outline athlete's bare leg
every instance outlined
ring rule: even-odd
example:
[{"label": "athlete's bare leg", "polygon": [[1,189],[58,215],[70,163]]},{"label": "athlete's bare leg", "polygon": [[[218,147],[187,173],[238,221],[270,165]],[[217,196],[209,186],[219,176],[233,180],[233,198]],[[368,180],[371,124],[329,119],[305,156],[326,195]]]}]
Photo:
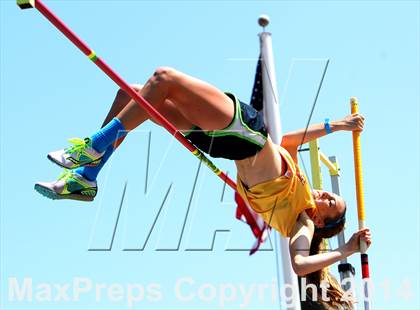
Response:
[{"label": "athlete's bare leg", "polygon": [[[187,120],[184,117],[177,109],[175,104],[171,100],[166,100],[159,108],[159,112],[167,119],[178,129],[181,131],[188,131],[193,125]],[[124,90],[120,89],[117,93],[112,105],[102,125],[103,128],[110,121],[120,113],[126,106],[131,105],[138,105],[131,98]],[[133,84],[129,86],[131,86],[136,92],[140,93],[144,85],[137,84]],[[125,138],[127,136],[123,135],[115,144],[114,147],[118,147]],[[146,114],[145,119],[149,118]]]},{"label": "athlete's bare leg", "polygon": [[[231,99],[221,91],[209,84],[170,68],[158,68],[154,74],[147,82],[140,91],[140,95],[150,103],[179,129],[188,130],[187,126],[196,125],[205,130],[215,130],[224,128],[232,121],[234,114],[234,105]],[[124,126],[125,130],[132,130],[138,126],[146,120],[150,118],[146,111],[141,108],[136,102],[130,101],[117,116]]]}]

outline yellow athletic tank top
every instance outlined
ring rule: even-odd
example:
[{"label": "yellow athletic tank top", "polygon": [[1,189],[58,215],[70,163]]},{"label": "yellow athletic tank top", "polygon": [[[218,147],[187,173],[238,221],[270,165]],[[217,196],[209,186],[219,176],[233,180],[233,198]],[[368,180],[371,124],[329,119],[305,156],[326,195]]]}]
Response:
[{"label": "yellow athletic tank top", "polygon": [[248,188],[241,181],[238,175],[237,182],[237,190],[240,195],[252,208],[256,212],[263,218],[266,223],[281,233],[284,237],[290,237],[292,230],[295,225],[299,215],[303,211],[307,209],[315,209],[315,205],[307,179],[300,171],[299,167],[295,164],[291,156],[286,150],[279,146],[279,152],[287,165],[287,169],[285,175],[272,180],[267,181]]}]

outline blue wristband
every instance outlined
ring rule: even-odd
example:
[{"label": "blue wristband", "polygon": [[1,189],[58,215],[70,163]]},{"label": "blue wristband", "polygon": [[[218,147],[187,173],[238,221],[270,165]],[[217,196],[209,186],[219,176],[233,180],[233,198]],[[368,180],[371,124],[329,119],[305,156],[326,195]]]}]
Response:
[{"label": "blue wristband", "polygon": [[329,118],[326,118],[325,121],[324,125],[326,133],[329,134],[333,133],[332,132],[329,122]]}]

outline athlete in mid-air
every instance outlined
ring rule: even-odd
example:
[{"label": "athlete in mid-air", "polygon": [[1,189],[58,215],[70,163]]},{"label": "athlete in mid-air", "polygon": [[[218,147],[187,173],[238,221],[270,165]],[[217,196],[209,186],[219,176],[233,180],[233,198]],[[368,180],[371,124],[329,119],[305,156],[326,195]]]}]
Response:
[{"label": "athlete in mid-air", "polygon": [[[358,251],[361,238],[370,246],[371,238],[369,228],[357,231],[344,246],[326,253],[318,253],[322,238],[329,238],[341,231],[345,223],[346,204],[340,196],[322,190],[311,190],[305,177],[301,172],[297,163],[297,150],[299,145],[336,131],[362,131],[364,124],[364,117],[358,114],[350,115],[341,120],[309,126],[306,131],[300,130],[283,135],[281,146],[274,145],[267,133],[262,115],[249,105],[243,103],[233,94],[223,92],[207,83],[170,68],[158,68],[145,85],[131,85],[134,89],[185,135],[188,140],[201,150],[212,156],[234,160],[237,168],[237,191],[265,221],[284,236],[290,237],[290,250],[293,268],[298,275],[314,275],[314,282],[320,282],[324,268]],[[97,175],[126,134],[149,119],[157,123],[154,119],[124,92],[119,90],[101,129],[86,139],[71,139],[72,147],[49,153],[47,158],[67,170],[56,181],[51,183],[41,182],[35,183],[35,189],[46,197],[53,199],[73,199],[89,201],[93,200],[97,192]],[[329,294],[332,303],[343,304],[340,299],[343,293],[337,283],[330,281],[331,287]]]}]

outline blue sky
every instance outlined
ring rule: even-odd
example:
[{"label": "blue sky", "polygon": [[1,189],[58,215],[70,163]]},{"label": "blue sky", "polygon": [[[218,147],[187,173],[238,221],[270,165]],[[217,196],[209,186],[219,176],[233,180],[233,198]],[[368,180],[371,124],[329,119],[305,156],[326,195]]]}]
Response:
[{"label": "blue sky", "polygon": [[[129,136],[99,177],[99,197],[91,204],[67,201],[50,201],[33,191],[33,182],[53,180],[61,171],[46,160],[47,152],[66,146],[66,138],[89,135],[99,127],[118,88],[35,10],[20,11],[13,0],[0,2],[1,74],[0,84],[1,122],[0,193],[1,205],[1,309],[173,309],[279,309],[278,299],[272,300],[269,289],[258,295],[255,287],[271,285],[276,276],[274,253],[266,250],[250,258],[246,252],[224,250],[250,246],[254,241],[247,227],[234,219],[233,193],[206,169],[199,169],[197,160],[160,128],[147,124]],[[305,126],[326,61],[330,62],[313,118],[314,122],[344,117],[349,111],[349,97],[359,97],[361,111],[366,117],[366,128],[362,136],[362,144],[367,223],[373,233],[373,244],[369,252],[372,278],[375,286],[374,309],[419,309],[419,64],[420,10],[418,1],[51,1],[47,5],[127,81],[143,83],[157,66],[171,66],[235,93],[246,102],[250,96],[259,46],[257,35],[261,30],[256,21],[260,13],[270,14],[272,22],[267,30],[272,32],[283,127],[285,131]],[[347,236],[357,229],[351,133],[338,133],[320,140],[321,150],[327,155],[336,155],[340,164],[342,192],[349,206]],[[26,277],[33,280],[33,300],[17,301],[11,294],[14,279],[22,286]],[[90,284],[102,293],[97,301],[92,290],[77,298],[71,288]],[[131,304],[127,302],[128,287],[139,295],[144,288],[144,296]],[[36,291],[43,282],[52,284],[51,298]],[[221,293],[231,285],[239,292],[234,301]],[[234,164],[216,159],[218,165],[234,176]],[[359,254],[350,258],[360,279]],[[219,229],[213,251],[190,251],[210,248],[215,230]],[[68,301],[57,293],[68,284]],[[250,291],[251,300],[244,300],[239,291]],[[329,189],[328,171],[324,169],[324,186]],[[125,183],[127,187],[122,208],[120,202]],[[150,162],[146,166],[150,137]],[[177,283],[182,289],[176,294]]]}]

